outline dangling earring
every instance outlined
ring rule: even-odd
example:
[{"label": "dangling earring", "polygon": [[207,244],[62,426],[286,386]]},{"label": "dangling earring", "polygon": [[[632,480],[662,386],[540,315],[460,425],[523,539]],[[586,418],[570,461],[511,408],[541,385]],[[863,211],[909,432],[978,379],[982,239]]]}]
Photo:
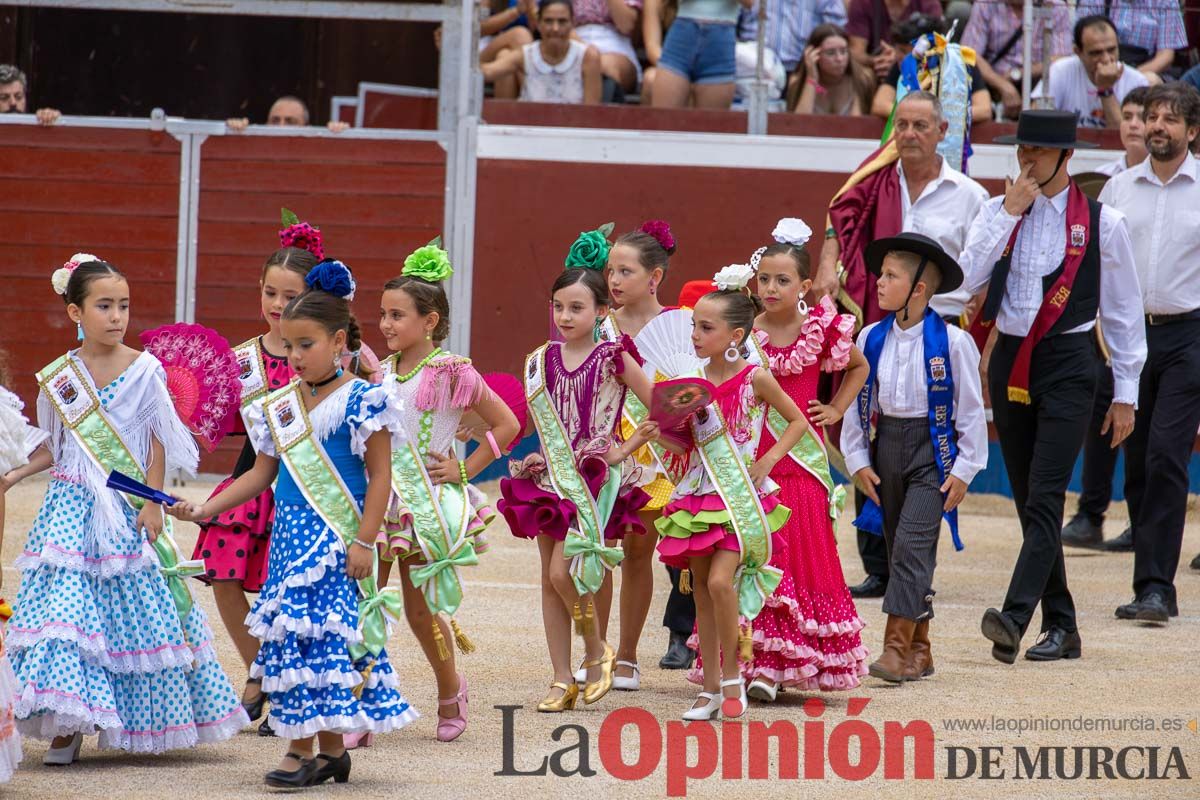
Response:
[{"label": "dangling earring", "polygon": [[602,319],[597,317],[594,323],[593,332],[593,339],[594,343],[598,343],[601,337]]},{"label": "dangling earring", "polygon": [[81,322],[77,322],[77,341],[82,342],[85,338]]},{"label": "dangling earring", "polygon": [[656,284],[652,282],[649,287],[649,291],[651,295],[655,295],[656,293]]},{"label": "dangling earring", "polygon": [[798,308],[798,312],[801,316],[809,314],[810,309],[803,297],[799,299]]},{"label": "dangling earring", "polygon": [[431,333],[427,333],[425,336],[425,340],[427,341],[431,341],[432,337]]},{"label": "dangling earring", "polygon": [[730,347],[725,351],[724,356],[725,360],[730,363],[737,361],[741,354],[739,350],[736,342],[731,342]]}]

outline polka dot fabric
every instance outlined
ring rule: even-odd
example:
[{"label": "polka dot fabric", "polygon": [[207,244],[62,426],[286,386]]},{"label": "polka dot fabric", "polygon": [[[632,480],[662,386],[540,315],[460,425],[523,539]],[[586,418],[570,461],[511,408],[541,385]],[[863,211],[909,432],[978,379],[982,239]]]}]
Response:
[{"label": "polka dot fabric", "polygon": [[[270,724],[278,736],[287,739],[305,738],[320,731],[380,733],[401,728],[419,716],[404,698],[385,650],[353,661],[348,646],[359,641],[356,585],[346,574],[346,552],[337,535],[305,501],[284,467],[279,480],[267,579],[246,621],[252,634],[263,641],[250,674],[261,679],[271,701]],[[372,418],[386,411],[386,407],[363,404],[364,384],[349,391],[341,417],[349,417],[322,442],[361,507],[365,486],[363,461],[351,452],[352,427],[369,426]],[[330,413],[333,409],[318,407],[313,414]],[[362,683],[361,698],[353,692]]]},{"label": "polka dot fabric", "polygon": [[[244,591],[259,592],[267,577],[269,541],[274,515],[274,498],[272,490],[268,489],[260,495],[202,525],[192,556],[205,562],[206,571],[202,581],[229,580],[240,582]],[[273,391],[287,384],[293,378],[286,357],[272,355],[263,349],[263,365],[269,391]],[[220,483],[209,498],[215,497],[225,490],[241,473],[235,471],[233,475]],[[245,431],[239,420],[237,430]]]},{"label": "polka dot fabric", "polygon": [[92,536],[95,499],[85,486],[53,479],[17,567],[23,572],[15,612],[8,629],[8,643],[19,686],[15,713],[21,732],[44,739],[79,732],[99,733],[100,747],[155,753],[228,738],[249,722],[237,696],[213,655],[210,629],[201,607],[195,606],[182,624],[152,551],[134,527],[136,512],[125,506],[126,527],[115,551],[101,556]]}]

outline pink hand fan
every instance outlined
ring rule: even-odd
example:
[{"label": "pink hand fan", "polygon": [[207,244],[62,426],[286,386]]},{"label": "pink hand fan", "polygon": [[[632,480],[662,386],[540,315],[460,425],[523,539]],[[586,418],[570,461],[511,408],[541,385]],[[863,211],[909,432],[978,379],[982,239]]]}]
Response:
[{"label": "pink hand fan", "polygon": [[[482,374],[484,382],[514,414],[518,421],[519,432],[511,443],[496,442],[506,452],[529,433],[527,427],[529,423],[527,403],[524,388],[518,379],[508,373],[497,373]],[[460,425],[460,431],[465,430],[471,438],[482,441],[488,428],[487,424],[474,411],[467,411],[463,416]]]},{"label": "pink hand fan", "polygon": [[234,353],[227,340],[211,329],[196,324],[176,323],[140,333],[140,339],[144,349],[158,358],[167,374],[167,387],[177,414],[208,452],[212,452],[218,444],[233,428],[238,414],[241,396],[240,372]]},{"label": "pink hand fan", "polygon": [[687,422],[691,415],[710,404],[713,400],[715,388],[711,382],[702,378],[679,378],[660,382],[654,385],[649,412],[649,419],[659,424],[662,436],[686,445],[688,441],[686,433],[678,430]]}]

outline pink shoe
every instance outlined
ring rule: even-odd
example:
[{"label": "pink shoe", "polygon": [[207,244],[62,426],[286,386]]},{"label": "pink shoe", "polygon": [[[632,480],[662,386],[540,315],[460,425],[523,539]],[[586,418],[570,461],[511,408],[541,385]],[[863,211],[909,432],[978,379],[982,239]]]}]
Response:
[{"label": "pink shoe", "polygon": [[374,737],[373,733],[357,733],[353,734],[343,734],[343,743],[346,750],[351,750],[363,748],[368,748],[372,746]]},{"label": "pink shoe", "polygon": [[465,676],[459,674],[460,689],[454,698],[438,700],[438,706],[446,706],[458,704],[458,715],[451,718],[443,718],[439,716],[437,730],[437,740],[443,742],[452,742],[465,731],[467,724],[468,702],[468,689]]}]

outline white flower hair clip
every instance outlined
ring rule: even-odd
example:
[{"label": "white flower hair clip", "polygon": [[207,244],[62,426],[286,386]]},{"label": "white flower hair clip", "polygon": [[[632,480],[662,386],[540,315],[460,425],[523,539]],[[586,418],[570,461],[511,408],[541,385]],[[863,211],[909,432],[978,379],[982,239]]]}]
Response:
[{"label": "white flower hair clip", "polygon": [[86,253],[76,253],[61,267],[53,272],[51,279],[53,291],[60,296],[65,295],[71,275],[78,266],[85,263],[99,261],[99,257]]},{"label": "white flower hair clip", "polygon": [[798,218],[784,218],[779,221],[772,233],[772,237],[779,243],[802,247],[808,242],[812,235],[812,230],[804,221]]},{"label": "white flower hair clip", "polygon": [[749,264],[735,264],[724,267],[713,276],[713,281],[719,290],[726,291],[739,291],[746,288],[754,275],[754,270]]}]

